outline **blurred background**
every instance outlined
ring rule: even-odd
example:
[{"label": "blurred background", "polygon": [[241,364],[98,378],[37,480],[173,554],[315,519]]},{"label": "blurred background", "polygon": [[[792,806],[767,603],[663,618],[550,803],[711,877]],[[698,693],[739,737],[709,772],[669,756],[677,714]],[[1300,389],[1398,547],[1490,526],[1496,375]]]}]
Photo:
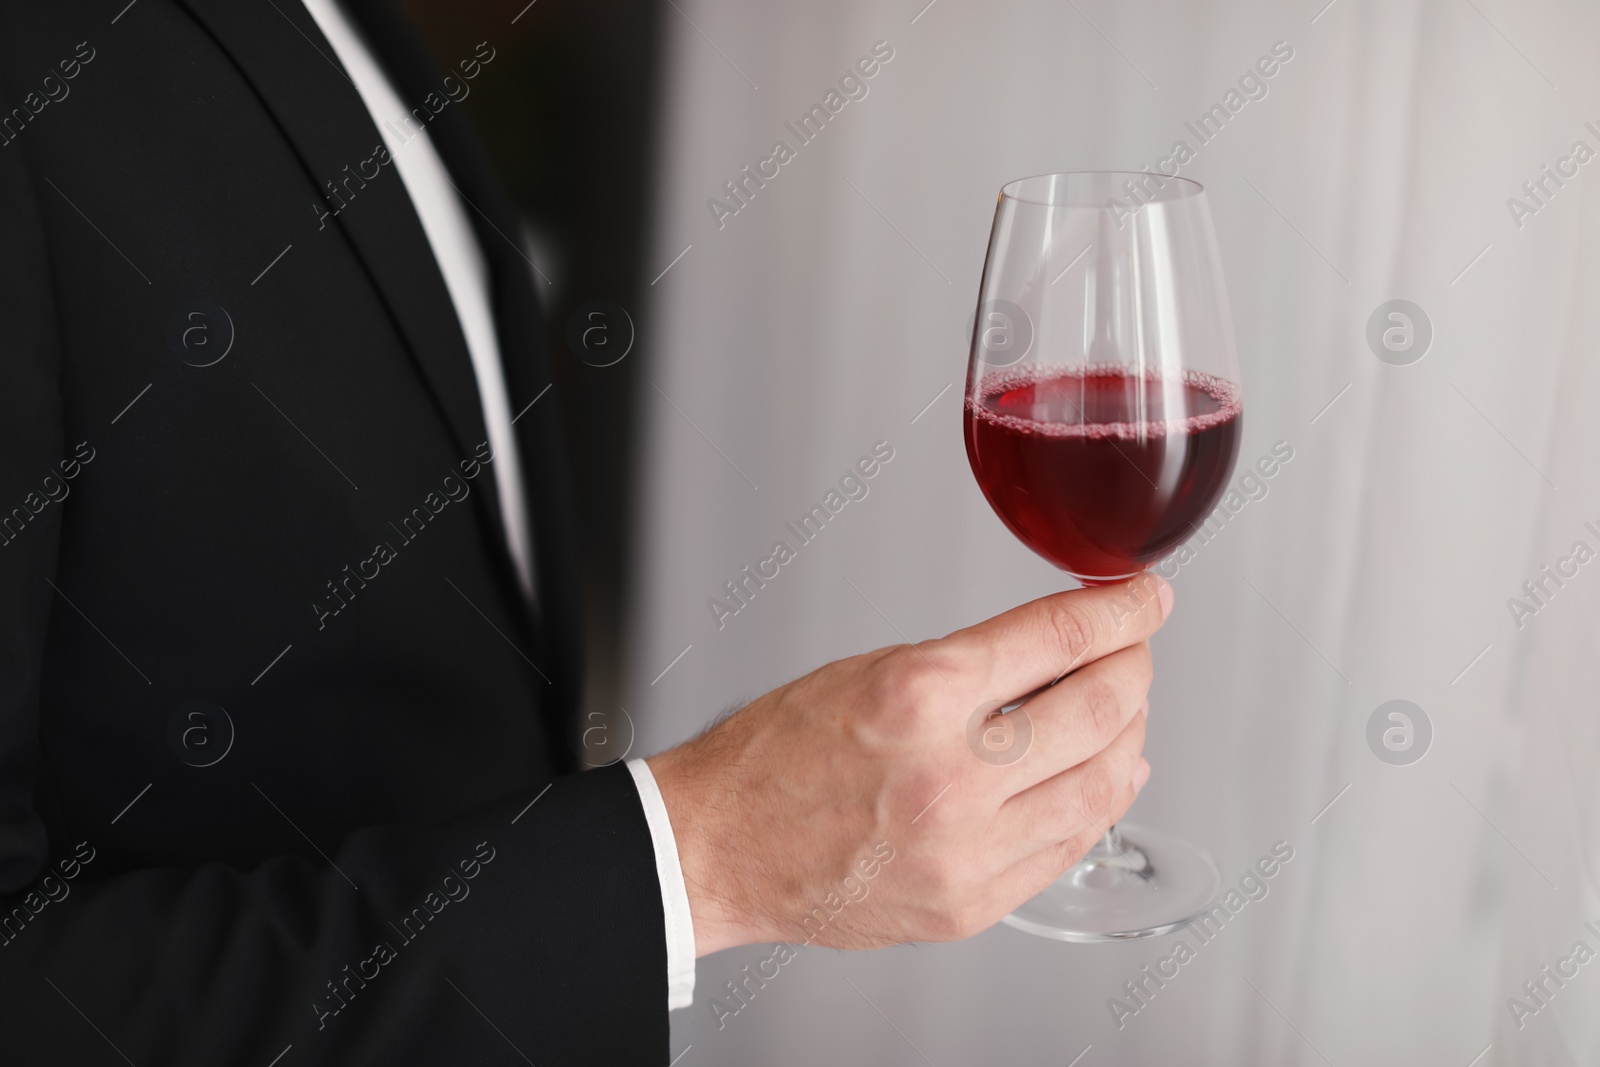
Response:
[{"label": "blurred background", "polygon": [[[595,762],[653,752],[689,737],[718,714],[829,660],[875,647],[939,635],[1068,584],[1001,527],[971,479],[958,425],[968,336],[998,186],[1040,171],[1153,168],[1183,140],[1194,155],[1181,172],[1207,185],[1232,299],[1247,404],[1242,466],[1279,448],[1292,456],[1219,534],[1172,563],[1177,609],[1158,639],[1147,754],[1155,771],[1132,816],[1206,846],[1231,885],[1280,841],[1294,850],[1264,899],[1250,904],[1154,994],[1136,1002],[1123,987],[1170,952],[1174,938],[1079,947],[998,927],[966,942],[854,954],[808,948],[742,1004],[724,984],[772,951],[759,945],[700,960],[695,1004],[672,1018],[680,1067],[717,1064],[1595,1064],[1600,1055],[1600,640],[1600,511],[1594,198],[1600,130],[1593,51],[1600,11],[1576,0],[1199,0],[772,2],[768,0],[588,0],[583,4],[405,0],[445,63],[486,39],[503,54],[466,102],[526,217],[557,358],[585,531]],[[846,510],[732,618],[707,605],[879,441],[895,456]],[[809,144],[788,131],[874,46],[893,55]],[[1414,303],[1432,338],[1399,356],[1369,342],[1369,323],[1394,299]],[[601,300],[629,354],[608,367],[568,341],[568,323]],[[1393,700],[1410,701],[1416,741],[1401,757],[1369,742],[1369,721]],[[726,189],[781,139],[796,155],[741,205]],[[1239,82],[1274,47],[1280,64],[1261,92]],[[1190,127],[1220,102],[1231,117],[1203,142]]]}]

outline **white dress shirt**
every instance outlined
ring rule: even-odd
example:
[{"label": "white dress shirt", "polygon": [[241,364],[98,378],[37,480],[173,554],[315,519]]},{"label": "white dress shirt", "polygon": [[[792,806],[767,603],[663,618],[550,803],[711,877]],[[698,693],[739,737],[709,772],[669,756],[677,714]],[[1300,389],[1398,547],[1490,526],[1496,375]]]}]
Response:
[{"label": "white dress shirt", "polygon": [[[336,0],[303,0],[306,7],[329,42],[370,113],[417,212],[460,322],[481,398],[508,544],[524,593],[533,597],[532,563],[533,545],[522,487],[521,470],[488,289],[488,268],[463,205],[425,129],[405,140],[399,136],[412,116]],[[669,1008],[687,1007],[692,1001],[695,972],[695,944],[686,888],[670,818],[652,773],[644,760],[632,759],[626,764],[637,788],[651,836],[664,909]]]}]

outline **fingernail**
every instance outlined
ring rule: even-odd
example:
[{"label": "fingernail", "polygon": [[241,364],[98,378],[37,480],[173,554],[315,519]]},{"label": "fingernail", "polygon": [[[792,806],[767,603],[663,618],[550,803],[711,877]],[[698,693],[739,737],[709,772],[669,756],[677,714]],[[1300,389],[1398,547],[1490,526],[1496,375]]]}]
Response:
[{"label": "fingernail", "polygon": [[1159,584],[1158,596],[1162,607],[1163,620],[1170,616],[1173,606],[1174,596],[1171,584],[1157,575],[1157,580]]},{"label": "fingernail", "polygon": [[1132,778],[1132,787],[1137,794],[1144,786],[1150,777],[1151,769],[1147,760],[1141,758]]}]

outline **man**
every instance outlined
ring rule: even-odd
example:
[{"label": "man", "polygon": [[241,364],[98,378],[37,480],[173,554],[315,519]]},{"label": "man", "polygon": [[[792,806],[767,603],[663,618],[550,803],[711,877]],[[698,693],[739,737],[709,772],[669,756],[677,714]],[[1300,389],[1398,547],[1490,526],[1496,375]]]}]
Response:
[{"label": "man", "polygon": [[[0,1017],[7,1062],[487,1064],[515,1054],[535,1063],[666,1063],[668,1007],[691,999],[694,956],[753,941],[804,941],[802,920],[847,877],[875,877],[872,895],[812,933],[818,943],[855,948],[971,935],[1050,882],[1121,815],[1149,774],[1141,758],[1149,637],[1171,609],[1166,585],[1058,594],[943,639],[842,660],[772,692],[693,741],[651,759],[577,775],[567,739],[580,674],[572,554],[556,418],[528,266],[513,240],[517,224],[450,100],[495,59],[492,41],[438,72],[379,0],[117,0],[109,4],[5,4],[0,20],[0,593]],[[974,710],[1062,678],[1028,704],[1035,735],[1028,757],[1000,769],[973,757],[964,738]]]}]

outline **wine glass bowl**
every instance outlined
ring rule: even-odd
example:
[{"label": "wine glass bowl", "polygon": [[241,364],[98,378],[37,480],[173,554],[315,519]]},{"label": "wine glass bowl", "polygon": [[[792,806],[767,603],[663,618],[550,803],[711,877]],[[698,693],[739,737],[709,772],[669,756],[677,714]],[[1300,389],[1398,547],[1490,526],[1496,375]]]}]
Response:
[{"label": "wine glass bowl", "polygon": [[969,358],[964,425],[969,461],[979,485],[1002,522],[1032,550],[1089,585],[1129,578],[1158,560],[1188,537],[1221,496],[1238,453],[1242,411],[1231,322],[1204,191],[1196,182],[1141,173],[1091,172],[1026,178],[1003,187],[991,237]]},{"label": "wine glass bowl", "polygon": [[[1009,183],[1000,192],[972,333],[963,421],[967,455],[976,480],[999,519],[1030,549],[1087,586],[1132,580],[1186,540],[1221,499],[1239,450],[1243,411],[1231,318],[1206,196],[1194,181],[1144,172],[1080,172],[1036,176]],[[1073,868],[1005,921],[1029,932],[1065,940],[1119,940],[1177,929],[1209,906],[1221,881],[1206,853],[1164,833],[1115,827]]]},{"label": "wine glass bowl", "polygon": [[1237,456],[1242,420],[1237,388],[1224,379],[1189,371],[1169,380],[1150,370],[1134,376],[1121,364],[1034,363],[987,374],[972,386],[964,420],[969,461],[990,506],[1020,541],[1085,584],[1104,584],[1132,577],[1176,548],[1217,504]]}]

